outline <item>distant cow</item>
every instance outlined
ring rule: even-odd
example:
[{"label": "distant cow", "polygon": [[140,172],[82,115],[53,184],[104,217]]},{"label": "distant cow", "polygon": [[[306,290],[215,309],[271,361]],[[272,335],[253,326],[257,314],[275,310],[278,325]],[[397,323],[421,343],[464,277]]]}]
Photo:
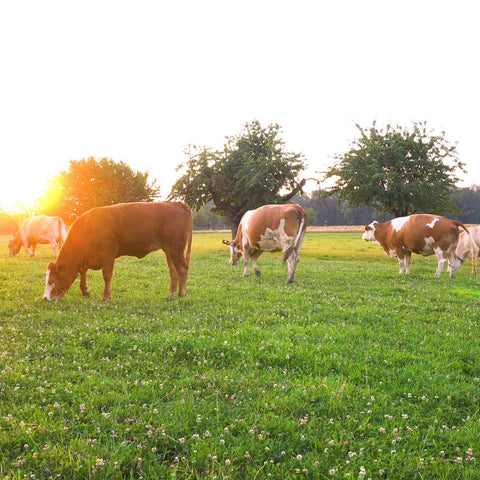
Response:
[{"label": "distant cow", "polygon": [[257,260],[263,252],[273,252],[284,251],[283,262],[288,264],[287,283],[293,283],[296,267],[299,260],[299,253],[304,240],[307,224],[307,214],[299,205],[293,204],[283,205],[266,205],[254,210],[247,211],[243,216],[240,222],[235,239],[231,241],[223,240],[223,243],[230,246],[230,265],[236,265],[240,256],[243,254],[244,260],[244,276],[248,276],[248,263],[251,258],[253,268],[256,275],[260,275],[260,271],[257,266]]},{"label": "distant cow", "polygon": [[[34,217],[28,218],[23,221],[15,234],[13,239],[9,241],[9,252],[10,256],[15,256],[23,246],[32,259],[35,254],[37,244],[51,244],[54,258],[57,253],[57,248],[61,248],[66,238],[66,229],[63,220],[57,216],[52,216],[40,215]],[[32,252],[28,251],[31,246]]]},{"label": "distant cow", "polygon": [[366,227],[362,237],[365,240],[380,244],[387,255],[398,259],[399,267],[399,273],[402,274],[405,266],[406,274],[410,273],[411,252],[426,256],[435,254],[438,264],[435,277],[439,278],[447,260],[449,265],[450,277],[454,278],[456,270],[462,265],[455,253],[459,235],[459,227],[468,232],[467,228],[462,223],[439,216],[427,214],[415,214],[404,217],[399,217],[383,223],[373,222]]},{"label": "distant cow", "polygon": [[480,226],[473,227],[469,227],[470,236],[465,232],[461,232],[456,250],[456,254],[459,259],[463,260],[470,259],[472,262],[472,274],[476,275],[477,271],[477,260],[479,255],[480,249]]},{"label": "distant cow", "polygon": [[159,202],[155,203],[129,203],[93,208],[78,218],[72,225],[65,242],[55,262],[47,266],[44,300],[53,300],[62,297],[80,273],[80,288],[83,295],[89,296],[86,275],[88,269],[102,270],[105,285],[102,300],[107,302],[111,296],[111,284],[115,258],[125,255],[141,258],[158,249],[164,250],[170,272],[170,292],[173,296],[178,291],[179,296],[186,296],[187,276],[190,260],[192,237],[192,217],[190,208],[182,202]]}]

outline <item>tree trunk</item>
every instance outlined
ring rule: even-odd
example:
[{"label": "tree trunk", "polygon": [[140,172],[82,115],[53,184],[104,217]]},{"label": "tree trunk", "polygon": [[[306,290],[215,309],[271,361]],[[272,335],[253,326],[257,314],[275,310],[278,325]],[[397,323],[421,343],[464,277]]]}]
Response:
[{"label": "tree trunk", "polygon": [[227,208],[227,221],[231,230],[232,240],[235,238],[241,218],[241,216],[238,216],[233,208],[229,208],[228,210]]}]

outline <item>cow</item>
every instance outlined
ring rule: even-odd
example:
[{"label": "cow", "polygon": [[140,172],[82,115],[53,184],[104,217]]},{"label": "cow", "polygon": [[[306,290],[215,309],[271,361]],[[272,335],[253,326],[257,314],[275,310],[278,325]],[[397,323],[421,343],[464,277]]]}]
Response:
[{"label": "cow", "polygon": [[287,283],[293,283],[296,267],[299,260],[299,253],[304,240],[308,220],[306,212],[297,204],[285,204],[283,205],[265,205],[254,210],[247,211],[242,217],[235,237],[233,241],[223,240],[223,243],[230,247],[230,265],[236,265],[241,255],[243,255],[244,263],[244,276],[248,278],[248,263],[251,258],[254,272],[258,277],[261,273],[257,266],[257,260],[263,252],[283,252],[283,263],[288,265]]},{"label": "cow", "polygon": [[170,293],[175,296],[178,286],[178,294],[181,298],[186,295],[187,277],[190,261],[193,228],[191,209],[182,202],[164,202],[149,203],[133,202],[93,208],[77,218],[72,225],[56,261],[47,266],[44,300],[53,300],[61,298],[80,274],[80,290],[85,297],[89,295],[86,275],[88,270],[102,270],[105,286],[102,301],[110,300],[112,279],[115,259],[124,255],[142,258],[154,251],[162,249],[165,254],[170,273]]},{"label": "cow", "polygon": [[465,232],[461,232],[458,243],[456,249],[456,254],[459,259],[463,260],[467,259],[471,259],[472,263],[472,274],[476,275],[477,271],[477,260],[479,255],[480,249],[480,226],[469,227],[470,236]]},{"label": "cow", "polygon": [[405,269],[406,274],[410,274],[410,262],[412,252],[425,256],[435,254],[437,261],[436,279],[441,275],[446,262],[449,266],[450,277],[454,278],[456,272],[462,263],[455,254],[459,235],[459,227],[468,233],[468,229],[461,223],[441,216],[428,214],[414,214],[409,216],[401,217],[382,223],[375,221],[366,226],[362,238],[366,241],[370,241],[380,244],[387,255],[398,259],[399,267],[399,274],[403,274]]},{"label": "cow", "polygon": [[[13,238],[9,242],[9,256],[15,256],[23,246],[30,257],[34,259],[37,244],[49,244],[52,246],[53,256],[55,258],[57,254],[57,249],[61,248],[66,238],[66,229],[62,218],[55,216],[41,215],[25,219],[20,225]],[[28,250],[31,246],[32,251]]]}]

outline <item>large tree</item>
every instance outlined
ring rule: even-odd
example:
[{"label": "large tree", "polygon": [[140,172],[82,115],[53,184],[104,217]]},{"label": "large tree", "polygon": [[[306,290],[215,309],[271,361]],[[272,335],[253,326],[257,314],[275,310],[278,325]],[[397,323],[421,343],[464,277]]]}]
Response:
[{"label": "large tree", "polygon": [[280,127],[276,123],[263,128],[258,121],[245,124],[244,129],[240,135],[227,137],[223,150],[214,151],[209,148],[192,146],[185,152],[189,158],[186,163],[179,166],[177,171],[185,171],[173,186],[169,198],[183,200],[196,210],[213,200],[215,213],[226,217],[234,237],[241,217],[247,210],[253,209],[265,204],[274,204],[285,203],[302,190],[306,180],[297,178],[299,174],[305,167],[305,160],[303,154],[286,152],[284,148],[284,143],[280,137]]},{"label": "large tree", "polygon": [[373,122],[372,128],[365,129],[356,124],[361,136],[354,141],[347,153],[335,156],[336,163],[326,171],[325,180],[335,177],[335,184],[328,190],[328,194],[336,194],[352,208],[364,205],[374,207],[378,214],[387,213],[397,216],[404,216],[418,212],[446,214],[456,211],[450,197],[458,179],[454,176],[457,169],[464,171],[464,164],[459,160],[455,144],[448,143],[443,132],[436,135],[428,129],[425,122],[420,123],[414,122],[411,130],[404,127],[387,125],[383,131]]},{"label": "large tree", "polygon": [[60,215],[68,224],[89,209],[98,206],[102,206],[125,202],[144,201],[152,201],[159,195],[159,189],[156,185],[155,179],[150,185],[148,179],[148,174],[133,170],[123,162],[116,162],[111,159],[105,158],[98,160],[91,157],[87,159],[70,161],[69,169],[52,178],[46,196],[41,202],[44,212],[51,215]]}]

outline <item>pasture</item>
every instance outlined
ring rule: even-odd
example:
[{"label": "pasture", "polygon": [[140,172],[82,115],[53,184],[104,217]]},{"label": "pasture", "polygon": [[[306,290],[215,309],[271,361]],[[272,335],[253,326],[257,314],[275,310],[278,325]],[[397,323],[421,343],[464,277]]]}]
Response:
[{"label": "pasture", "polygon": [[88,272],[91,298],[82,298],[77,280],[63,299],[56,302],[43,302],[44,278],[52,249],[40,245],[33,261],[23,251],[15,258],[8,257],[7,235],[0,238],[0,479],[141,479],[265,479],[365,478],[480,479],[480,279],[472,278],[468,261],[451,280],[446,271],[435,281],[436,259],[412,256],[411,277],[399,276],[397,262],[385,256],[380,246],[364,243],[359,233],[307,233],[294,285],[288,285],[280,254],[263,254],[258,262],[263,276],[242,278],[243,266],[230,267],[227,250],[220,242],[230,234],[215,232],[195,232],[186,298],[168,300],[169,276],[162,251],[140,260],[126,256],[116,262],[110,303],[100,302],[103,284],[100,272]]}]

